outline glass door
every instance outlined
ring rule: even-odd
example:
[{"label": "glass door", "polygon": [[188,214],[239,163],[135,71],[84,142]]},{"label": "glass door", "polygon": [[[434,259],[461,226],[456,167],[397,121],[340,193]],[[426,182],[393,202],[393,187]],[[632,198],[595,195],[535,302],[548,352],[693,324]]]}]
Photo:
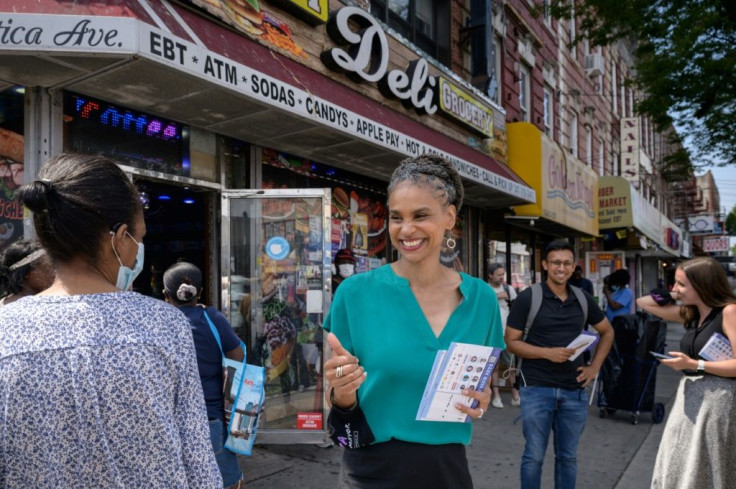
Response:
[{"label": "glass door", "polygon": [[330,303],[330,229],[331,189],[223,190],[222,257],[222,311],[229,311],[231,324],[246,345],[248,363],[265,366],[266,372],[266,402],[258,434],[258,443],[319,443],[326,440],[326,412],[324,402],[324,381],[322,375],[323,339],[321,325]]}]

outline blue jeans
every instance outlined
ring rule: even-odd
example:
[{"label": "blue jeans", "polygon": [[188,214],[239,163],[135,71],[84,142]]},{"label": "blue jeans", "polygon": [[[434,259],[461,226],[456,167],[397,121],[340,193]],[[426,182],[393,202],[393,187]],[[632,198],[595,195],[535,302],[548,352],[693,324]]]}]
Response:
[{"label": "blue jeans", "polygon": [[580,437],[584,429],[587,418],[588,403],[586,390],[572,390],[550,387],[526,386],[520,388],[523,434],[526,442],[521,465],[521,489],[539,489],[541,484],[542,469],[545,453],[548,443],[550,431],[554,431],[555,469],[555,489],[574,489],[576,484],[577,466],[576,454]]},{"label": "blue jeans", "polygon": [[242,474],[238,465],[237,458],[235,454],[224,447],[226,439],[226,428],[222,419],[209,420],[210,438],[215,456],[223,481],[225,489],[237,483],[241,479]]}]

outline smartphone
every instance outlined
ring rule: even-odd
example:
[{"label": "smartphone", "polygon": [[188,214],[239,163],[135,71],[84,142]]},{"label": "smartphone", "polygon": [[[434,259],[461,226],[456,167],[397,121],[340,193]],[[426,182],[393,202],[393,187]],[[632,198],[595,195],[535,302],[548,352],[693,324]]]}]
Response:
[{"label": "smartphone", "polygon": [[676,357],[667,354],[657,353],[659,352],[650,351],[650,354],[656,358],[659,359],[672,359]]}]

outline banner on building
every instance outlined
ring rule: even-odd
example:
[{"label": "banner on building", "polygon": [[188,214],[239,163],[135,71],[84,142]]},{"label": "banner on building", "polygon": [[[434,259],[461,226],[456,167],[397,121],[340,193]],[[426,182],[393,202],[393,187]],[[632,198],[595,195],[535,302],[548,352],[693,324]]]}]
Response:
[{"label": "banner on building", "polygon": [[630,182],[639,182],[639,176],[640,157],[639,136],[639,122],[638,117],[633,117],[629,118],[621,118],[620,124],[621,138],[621,175]]},{"label": "banner on building", "polygon": [[703,251],[708,253],[715,252],[723,252],[729,250],[729,237],[719,237],[717,238],[707,238],[703,240]]}]

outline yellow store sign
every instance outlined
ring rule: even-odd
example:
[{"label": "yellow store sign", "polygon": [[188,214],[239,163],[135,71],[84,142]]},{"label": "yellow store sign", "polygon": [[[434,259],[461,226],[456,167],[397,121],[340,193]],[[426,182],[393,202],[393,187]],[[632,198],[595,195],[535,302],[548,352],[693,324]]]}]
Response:
[{"label": "yellow store sign", "polygon": [[598,177],[594,171],[566,152],[555,142],[541,132],[531,123],[511,123],[507,127],[509,167],[535,190],[537,203],[514,207],[516,215],[544,218],[589,235],[598,235]]}]

